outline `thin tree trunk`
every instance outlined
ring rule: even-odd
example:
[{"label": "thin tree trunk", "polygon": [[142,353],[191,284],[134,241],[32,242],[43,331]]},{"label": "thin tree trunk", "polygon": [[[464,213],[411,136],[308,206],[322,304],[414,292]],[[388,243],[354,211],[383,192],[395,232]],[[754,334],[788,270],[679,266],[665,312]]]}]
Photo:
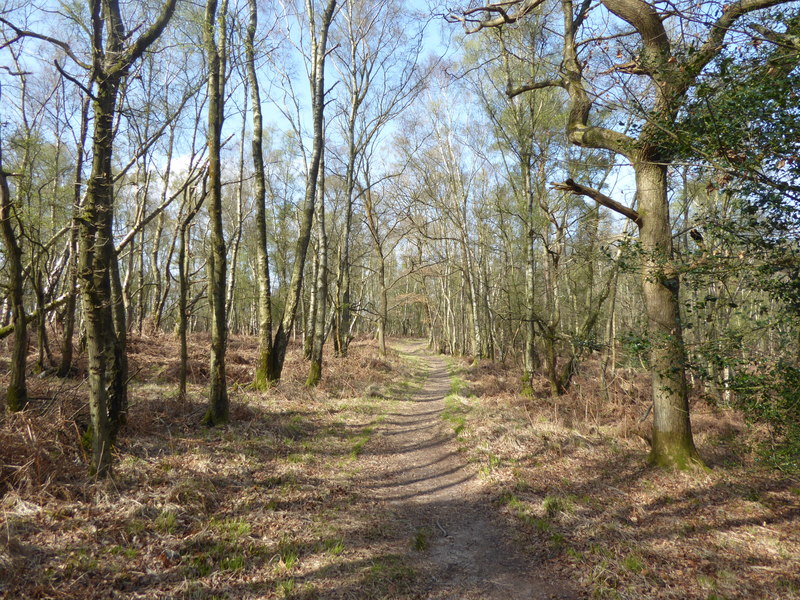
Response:
[{"label": "thin tree trunk", "polygon": [[[61,344],[61,357],[57,372],[58,377],[67,377],[72,370],[73,344],[78,293],[77,288],[77,265],[78,243],[78,224],[73,220],[72,230],[70,236],[70,255],[68,260],[67,289],[68,297],[64,313],[64,327]],[[77,203],[74,210],[78,210]]]},{"label": "thin tree trunk", "polygon": [[[352,235],[352,224],[353,202],[355,187],[356,152],[355,129],[357,113],[359,106],[359,91],[351,73],[352,83],[352,90],[348,115],[347,128],[348,160],[345,173],[345,211],[344,230],[342,235],[340,265],[338,286],[341,297],[340,303],[339,324],[337,330],[339,334],[339,354],[343,357],[347,356],[350,339],[349,334],[351,322],[351,276],[350,253],[350,239]],[[356,45],[352,44],[350,60],[355,64]]]},{"label": "thin tree trunk", "polygon": [[187,336],[189,313],[189,267],[188,258],[190,225],[199,211],[206,196],[205,179],[203,189],[196,203],[192,206],[191,190],[186,189],[182,212],[185,212],[180,221],[178,230],[179,240],[178,260],[179,278],[178,320],[177,327],[180,347],[179,384],[178,396],[179,400],[185,400],[187,389],[188,357],[188,347]]},{"label": "thin tree trunk", "polygon": [[327,50],[328,32],[338,0],[328,0],[320,25],[319,38],[315,36],[314,14],[309,1],[307,3],[307,12],[312,22],[312,59],[313,63],[311,75],[313,136],[312,153],[306,184],[305,201],[295,253],[295,261],[282,318],[275,336],[268,369],[268,380],[275,381],[280,380],[289,340],[289,335],[295,323],[296,314],[301,294],[306,256],[310,239],[314,213],[314,204],[320,164],[324,145],[323,126],[325,99],[324,69]]},{"label": "thin tree trunk", "polygon": [[180,238],[178,256],[179,286],[178,313],[178,321],[177,325],[180,349],[178,398],[181,402],[186,399],[187,388],[188,354],[187,334],[188,308],[187,253],[187,245],[188,227],[182,224],[180,230]]},{"label": "thin tree trunk", "polygon": [[[470,313],[472,328],[471,344],[474,357],[477,361],[483,357],[483,337],[480,325],[480,318],[478,294],[475,282],[476,274],[474,269],[472,255],[469,249],[466,232],[462,229],[460,238],[461,248],[464,258],[463,264],[465,273],[465,277],[466,289],[470,306]],[[464,217],[466,223],[466,213]]]},{"label": "thin tree trunk", "polygon": [[531,172],[530,155],[522,155],[520,162],[523,180],[523,187],[527,208],[526,215],[527,219],[525,241],[526,259],[525,272],[525,298],[526,306],[524,366],[525,370],[525,378],[529,385],[532,385],[532,380],[535,370],[539,368],[541,362],[536,350],[535,342],[536,332],[535,285],[535,233],[534,229],[535,205],[531,179]]},{"label": "thin tree trunk", "polygon": [[266,389],[268,382],[267,374],[272,348],[272,325],[270,273],[266,224],[265,195],[265,183],[262,134],[263,127],[259,84],[255,68],[255,52],[254,43],[257,25],[257,7],[256,0],[249,0],[250,17],[245,42],[247,75],[250,87],[253,118],[253,127],[252,152],[254,171],[254,199],[256,210],[257,250],[258,318],[259,359],[256,367],[253,385],[255,389]]},{"label": "thin tree trunk", "polygon": [[317,208],[318,264],[318,270],[316,283],[316,300],[315,304],[316,316],[311,350],[309,374],[305,385],[315,387],[320,381],[322,374],[323,351],[326,334],[326,314],[327,310],[326,303],[328,292],[328,241],[325,226],[325,215],[324,196],[325,190],[324,157],[323,157],[319,177]]},{"label": "thin tree trunk", "polygon": [[319,251],[311,245],[314,258],[311,276],[312,284],[312,289],[309,295],[308,311],[305,317],[302,340],[303,344],[303,355],[306,360],[311,360],[312,352],[312,345],[316,326],[317,304],[317,296],[315,291],[318,280],[320,263],[319,258]]},{"label": "thin tree trunk", "polygon": [[113,309],[114,340],[113,347],[113,360],[111,364],[109,416],[112,443],[115,441],[119,430],[127,421],[128,399],[127,389],[128,371],[128,364],[126,351],[127,337],[127,326],[125,306],[123,300],[123,291],[120,280],[119,265],[115,255],[110,265],[111,286]]},{"label": "thin tree trunk", "polygon": [[386,283],[386,263],[385,258],[379,250],[379,262],[378,271],[380,287],[379,295],[380,299],[378,327],[377,331],[380,356],[385,357],[387,352],[386,343],[386,330],[388,318],[388,295]]},{"label": "thin tree trunk", "polygon": [[[211,320],[211,344],[209,378],[209,407],[203,419],[205,425],[213,426],[227,422],[229,418],[229,403],[225,370],[225,357],[227,341],[226,306],[226,249],[222,219],[221,153],[221,133],[224,111],[224,70],[223,63],[226,50],[226,22],[227,0],[224,0],[217,15],[217,0],[207,0],[204,27],[204,37],[208,68],[208,154],[209,158],[208,177],[209,198],[208,207],[210,226],[210,250],[208,260],[208,292]],[[219,42],[215,38],[215,30],[219,37]]]},{"label": "thin tree trunk", "polygon": [[[162,306],[162,272],[159,266],[159,258],[162,237],[166,220],[166,212],[161,212],[158,217],[155,231],[153,236],[150,260],[151,276],[153,283],[151,321],[150,326],[156,332],[160,324]],[[172,169],[172,159],[174,148],[175,124],[169,127],[166,162],[162,183],[161,205],[164,205],[168,194]],[[169,287],[169,275],[164,274],[166,281],[164,286]],[[163,263],[168,267],[171,256]],[[144,309],[141,314],[144,315]]]},{"label": "thin tree trunk", "polygon": [[246,133],[247,93],[247,84],[245,84],[245,100],[243,110],[242,126],[240,136],[241,141],[239,163],[239,180],[237,186],[237,221],[234,235],[233,236],[231,259],[229,271],[229,280],[227,288],[227,298],[226,302],[227,322],[228,329],[231,329],[231,317],[234,313],[235,292],[239,250],[242,236],[243,224],[244,180],[244,141]]},{"label": "thin tree trunk", "polygon": [[46,326],[47,322],[47,314],[45,310],[46,302],[43,274],[40,267],[37,266],[34,272],[34,290],[36,298],[36,304],[39,317],[36,322],[37,344],[37,358],[35,367],[38,372],[44,372],[52,365],[50,351],[48,345]]}]

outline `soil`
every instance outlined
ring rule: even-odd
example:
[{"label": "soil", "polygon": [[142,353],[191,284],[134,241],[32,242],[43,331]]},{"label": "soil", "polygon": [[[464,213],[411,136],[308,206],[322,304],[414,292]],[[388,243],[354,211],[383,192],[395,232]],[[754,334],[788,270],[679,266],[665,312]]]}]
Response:
[{"label": "soil", "polygon": [[555,579],[519,549],[507,524],[497,519],[497,507],[493,506],[476,465],[468,463],[457,447],[452,430],[448,430],[440,417],[451,386],[447,365],[441,357],[428,355],[423,344],[398,347],[402,353],[418,357],[429,373],[422,389],[409,398],[395,401],[393,411],[382,424],[371,455],[365,458],[364,470],[369,474],[365,493],[380,503],[396,517],[399,534],[413,540],[418,552],[416,569],[427,581],[427,588],[421,597],[432,600],[512,600],[571,599],[582,597],[567,581]]}]

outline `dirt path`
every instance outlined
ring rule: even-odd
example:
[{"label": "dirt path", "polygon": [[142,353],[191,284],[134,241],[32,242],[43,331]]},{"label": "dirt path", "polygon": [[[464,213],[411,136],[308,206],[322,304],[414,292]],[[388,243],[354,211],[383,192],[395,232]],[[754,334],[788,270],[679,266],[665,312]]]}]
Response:
[{"label": "dirt path", "polygon": [[417,569],[425,582],[419,597],[431,600],[505,600],[576,599],[582,597],[566,583],[553,578],[512,546],[513,533],[495,515],[474,465],[469,465],[459,453],[453,435],[439,417],[450,389],[450,379],[445,361],[440,357],[428,355],[421,344],[397,348],[404,353],[414,355],[427,364],[428,376],[423,388],[410,399],[394,402],[376,437],[377,450],[367,457],[368,493],[385,507],[396,523],[397,534],[408,539]]}]

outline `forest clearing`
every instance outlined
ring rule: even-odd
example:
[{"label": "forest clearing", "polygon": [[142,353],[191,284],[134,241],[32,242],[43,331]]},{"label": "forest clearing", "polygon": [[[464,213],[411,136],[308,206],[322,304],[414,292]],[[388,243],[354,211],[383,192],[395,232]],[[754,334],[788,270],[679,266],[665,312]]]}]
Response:
[{"label": "forest clearing", "polygon": [[0,0],[0,495],[0,593],[6,598],[402,598],[470,600],[570,598],[731,600],[800,597],[800,0],[464,0],[452,6],[412,0]]},{"label": "forest clearing", "polygon": [[[81,433],[88,420],[86,384],[80,376],[63,382],[53,377],[35,380],[37,401],[25,412],[5,416],[0,434],[3,464],[0,552],[0,592],[3,598],[113,598],[530,599],[561,598],[800,599],[800,481],[759,464],[754,449],[764,429],[746,427],[738,413],[694,404],[697,440],[710,471],[680,476],[644,465],[647,446],[635,428],[647,404],[643,374],[621,374],[612,385],[612,404],[598,401],[591,367],[579,377],[575,392],[555,400],[518,394],[518,371],[490,360],[475,365],[431,355],[420,341],[395,340],[386,359],[377,359],[375,342],[355,341],[348,359],[336,358],[324,385],[307,389],[299,351],[291,351],[285,379],[268,393],[235,386],[250,376],[258,343],[252,338],[231,339],[232,421],[219,429],[203,426],[205,373],[194,374],[186,400],[175,399],[176,346],[173,337],[132,339],[130,364],[135,367],[129,423],[117,447],[115,478],[101,481],[88,475]],[[192,337],[192,358],[203,366],[207,337]]]}]

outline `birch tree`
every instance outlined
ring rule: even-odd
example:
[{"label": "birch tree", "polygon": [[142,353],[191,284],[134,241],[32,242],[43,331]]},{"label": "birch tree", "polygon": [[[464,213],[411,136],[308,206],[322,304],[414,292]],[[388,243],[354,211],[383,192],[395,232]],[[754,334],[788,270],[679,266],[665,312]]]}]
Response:
[{"label": "birch tree", "polygon": [[207,203],[210,225],[210,250],[208,260],[208,294],[211,316],[211,342],[209,384],[209,407],[203,420],[206,425],[217,425],[226,422],[229,417],[229,403],[225,370],[225,358],[227,341],[226,296],[226,250],[222,219],[221,142],[221,131],[224,118],[226,40],[227,0],[219,6],[217,0],[208,0],[206,4],[204,26],[204,44],[208,67],[207,91],[208,99],[208,198]]},{"label": "birch tree", "polygon": [[282,372],[289,341],[289,335],[294,324],[302,290],[306,257],[312,229],[318,180],[324,147],[324,115],[326,91],[325,86],[325,66],[327,54],[328,32],[337,7],[337,0],[327,0],[320,15],[312,0],[307,0],[305,6],[309,29],[311,46],[309,79],[312,107],[312,122],[313,134],[311,156],[308,166],[299,234],[295,249],[295,259],[288,291],[282,315],[273,342],[273,347],[269,357],[267,378],[270,382],[279,380]]}]

